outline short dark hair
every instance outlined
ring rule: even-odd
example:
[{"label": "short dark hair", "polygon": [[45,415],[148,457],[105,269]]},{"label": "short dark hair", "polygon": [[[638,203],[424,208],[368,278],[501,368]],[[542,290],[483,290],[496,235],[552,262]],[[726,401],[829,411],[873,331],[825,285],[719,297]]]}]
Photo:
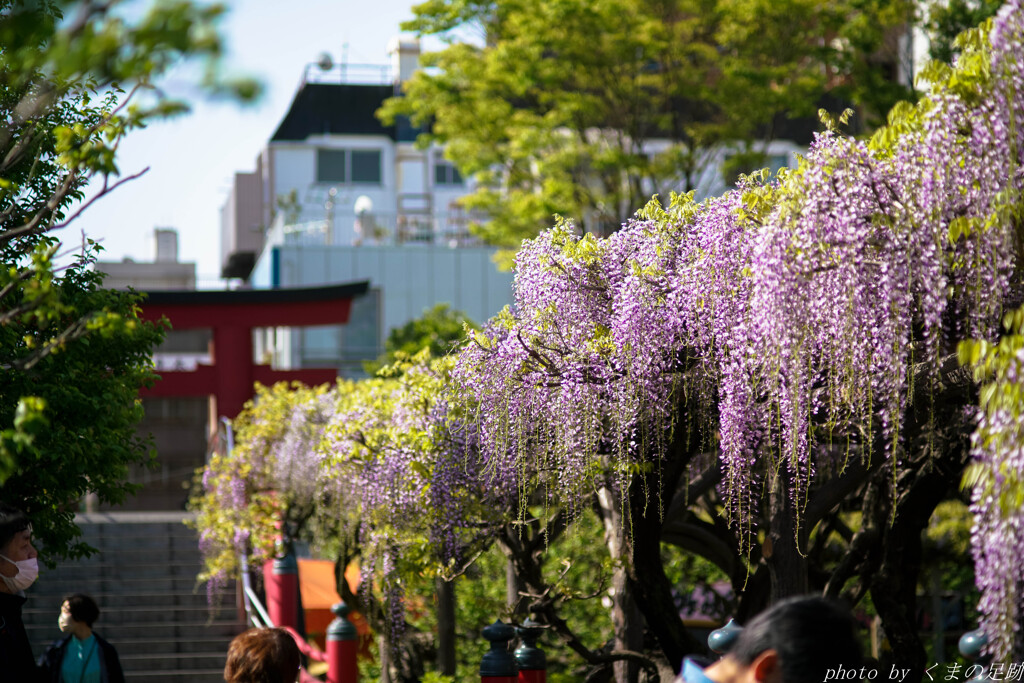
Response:
[{"label": "short dark hair", "polygon": [[805,596],[783,600],[758,615],[746,625],[727,655],[748,666],[764,651],[771,649],[776,651],[783,680],[787,683],[822,683],[828,670],[841,666],[848,669],[859,668],[861,664],[861,649],[856,630],[856,623],[848,608],[835,601],[820,597]]},{"label": "short dark hair", "polygon": [[84,623],[91,628],[94,623],[97,619],[100,613],[100,609],[96,603],[90,596],[80,593],[76,593],[66,597],[64,601],[68,604],[71,617],[77,622]]},{"label": "short dark hair", "polygon": [[31,528],[31,522],[27,515],[19,509],[4,503],[0,503],[0,554],[4,550],[17,534]]},{"label": "short dark hair", "polygon": [[229,647],[223,678],[229,683],[293,683],[297,680],[300,661],[300,651],[294,639],[289,632],[282,628],[259,628],[246,631],[234,638]]}]

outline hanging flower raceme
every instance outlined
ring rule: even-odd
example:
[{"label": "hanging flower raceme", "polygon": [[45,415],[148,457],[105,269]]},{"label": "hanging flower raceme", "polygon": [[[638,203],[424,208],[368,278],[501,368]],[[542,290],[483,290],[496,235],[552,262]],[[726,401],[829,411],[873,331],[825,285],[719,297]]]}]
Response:
[{"label": "hanging flower raceme", "polygon": [[[979,609],[990,652],[1000,661],[1016,661],[1024,649],[1021,621],[1024,616],[1024,568],[1018,556],[1024,542],[1024,389],[1024,308],[1003,316],[1004,332],[997,343],[986,341],[986,329],[972,330],[980,339],[960,345],[961,362],[974,368],[976,379],[982,380],[977,428],[972,437],[972,463],[963,480],[971,490],[971,509],[974,519],[971,537],[977,584],[982,593]],[[1002,179],[1002,186],[991,201],[989,213],[972,212],[964,228],[981,233],[977,240],[979,247],[967,253],[973,262],[985,262],[982,244],[992,239],[993,226],[1015,222],[1018,228],[1015,244],[1009,244],[1000,256],[1007,262],[1020,252],[1024,153],[1024,8],[1019,0],[1005,4],[995,19],[991,36],[991,61],[984,73],[992,85],[981,108],[986,112],[985,127],[980,126],[971,147],[981,156],[992,149],[991,168],[979,173],[979,180],[969,188],[974,196],[985,190],[990,175]],[[985,283],[999,288],[1003,282]]]},{"label": "hanging flower raceme", "polygon": [[204,556],[204,579],[222,580],[234,574],[243,555],[257,566],[273,556],[282,525],[288,523],[290,517],[306,518],[308,510],[315,507],[317,473],[320,468],[316,443],[333,403],[325,401],[326,387],[312,388],[280,383],[272,387],[257,386],[256,398],[249,402],[233,423],[234,448],[213,454],[202,472],[202,489],[190,501],[190,507],[197,512],[196,525],[200,533],[200,549]]},{"label": "hanging flower raceme", "polygon": [[621,471],[665,457],[665,432],[678,415],[680,391],[699,397],[716,425],[729,505],[734,519],[748,522],[764,484],[784,467],[799,510],[821,468],[842,468],[850,449],[829,448],[835,436],[867,455],[881,445],[897,467],[904,417],[916,386],[933,387],[939,362],[965,334],[991,335],[1006,300],[1020,243],[1013,211],[1019,210],[1021,137],[1020,12],[1011,19],[1001,13],[993,39],[991,69],[984,38],[967,45],[957,70],[926,70],[935,87],[916,105],[900,105],[875,138],[863,142],[831,132],[819,135],[798,168],[772,181],[748,179],[739,189],[698,204],[678,196],[666,210],[652,204],[608,240],[576,235],[566,222],[524,244],[516,259],[516,306],[495,319],[458,358],[455,377],[468,405],[477,411],[480,448],[490,470],[528,493],[538,485],[570,502],[589,494],[593,476],[610,468]]},{"label": "hanging flower raceme", "polygon": [[460,418],[449,409],[444,390],[448,360],[429,364],[422,358],[400,364],[401,375],[338,384],[332,418],[324,434],[324,487],[349,506],[351,514],[359,521],[359,543],[364,571],[399,598],[401,578],[407,571],[421,572],[432,567],[443,573],[457,570],[469,550],[487,535],[489,521],[513,503],[515,490],[503,491],[479,475],[481,467],[472,433],[460,428]]}]

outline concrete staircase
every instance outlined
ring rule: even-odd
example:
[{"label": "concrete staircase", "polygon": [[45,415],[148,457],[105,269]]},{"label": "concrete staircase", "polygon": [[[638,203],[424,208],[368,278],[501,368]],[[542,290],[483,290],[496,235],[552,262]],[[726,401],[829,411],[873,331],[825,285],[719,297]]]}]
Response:
[{"label": "concrete staircase", "polygon": [[219,609],[211,609],[206,588],[195,583],[202,564],[195,532],[184,525],[187,513],[135,513],[79,514],[76,519],[84,534],[83,540],[100,551],[89,559],[64,562],[53,570],[43,570],[37,583],[29,590],[24,619],[37,658],[60,634],[57,624],[60,605],[64,596],[77,592],[88,594],[97,601],[102,613],[93,628],[117,648],[127,681],[150,683],[222,683],[225,657],[230,639],[244,628],[236,607],[234,582],[212,597]]}]

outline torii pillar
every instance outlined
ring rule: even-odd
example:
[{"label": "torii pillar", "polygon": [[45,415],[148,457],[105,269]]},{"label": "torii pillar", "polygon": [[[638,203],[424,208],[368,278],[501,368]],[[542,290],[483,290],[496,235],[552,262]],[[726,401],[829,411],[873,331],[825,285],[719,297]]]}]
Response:
[{"label": "torii pillar", "polygon": [[265,365],[256,365],[253,356],[252,329],[263,327],[295,327],[344,324],[348,322],[353,298],[367,292],[368,281],[324,287],[262,290],[184,291],[153,291],[141,304],[141,318],[155,322],[166,316],[174,330],[209,328],[214,332],[210,365],[201,364],[193,371],[163,371],[152,388],[140,390],[141,396],[212,396],[215,401],[213,416],[236,417],[253,394],[254,382],[270,385],[280,381],[299,381],[309,385],[332,383],[336,377],[336,369],[304,369],[277,371]]}]

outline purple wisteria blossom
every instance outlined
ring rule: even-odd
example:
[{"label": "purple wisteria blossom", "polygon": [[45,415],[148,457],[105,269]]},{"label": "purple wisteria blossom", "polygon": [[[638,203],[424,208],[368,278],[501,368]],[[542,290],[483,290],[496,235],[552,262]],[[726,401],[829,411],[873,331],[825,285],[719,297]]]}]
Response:
[{"label": "purple wisteria blossom", "polygon": [[[1024,567],[1018,552],[1024,545],[1024,415],[1024,336],[1019,311],[999,345],[989,348],[988,358],[982,358],[994,375],[983,389],[977,429],[972,438],[973,478],[971,509],[975,519],[971,538],[977,585],[982,593],[979,609],[991,652],[1004,661],[1024,649],[1021,620],[1024,615]],[[1014,207],[1019,214],[1024,183],[1024,27],[1024,8],[1019,0],[1006,3],[995,18],[991,38],[992,55],[991,64],[992,92],[980,108],[984,113],[984,123],[972,137],[971,150],[991,165],[978,170],[979,181],[970,188],[976,195],[991,187],[1000,193],[1004,210],[998,218],[1011,221]],[[989,256],[981,247],[970,255],[977,261],[988,258],[1009,260],[1012,250]],[[985,283],[995,287],[1005,287],[1004,281]],[[994,184],[995,179],[1002,179],[1002,187]],[[987,228],[982,239],[989,239]],[[983,339],[988,335],[974,334]]]},{"label": "purple wisteria blossom", "polygon": [[[769,183],[751,179],[736,190],[698,204],[680,197],[667,208],[649,207],[607,240],[578,235],[566,221],[524,244],[516,259],[514,308],[491,321],[458,358],[453,376],[466,405],[476,413],[477,439],[489,473],[529,493],[537,486],[571,505],[591,493],[595,477],[606,471],[628,472],[666,457],[666,434],[675,421],[708,419],[679,413],[681,393],[702,403],[715,431],[730,516],[745,530],[741,544],[749,543],[754,509],[770,479],[784,469],[798,510],[819,471],[841,468],[846,460],[827,447],[833,435],[858,441],[857,454],[882,450],[898,468],[904,418],[916,392],[933,386],[941,362],[964,337],[992,338],[1011,291],[1018,252],[1024,142],[1024,11],[1016,0],[1001,10],[991,36],[991,69],[977,67],[986,49],[967,49],[955,77],[939,79],[920,103],[895,109],[890,126],[868,141],[829,132],[819,135],[798,168]],[[978,579],[987,592],[983,610],[1021,598],[1000,593],[985,577],[1007,571],[1008,559],[983,544],[1017,549],[1019,537],[979,521]],[[976,501],[976,511],[984,518],[984,501]]]}]

